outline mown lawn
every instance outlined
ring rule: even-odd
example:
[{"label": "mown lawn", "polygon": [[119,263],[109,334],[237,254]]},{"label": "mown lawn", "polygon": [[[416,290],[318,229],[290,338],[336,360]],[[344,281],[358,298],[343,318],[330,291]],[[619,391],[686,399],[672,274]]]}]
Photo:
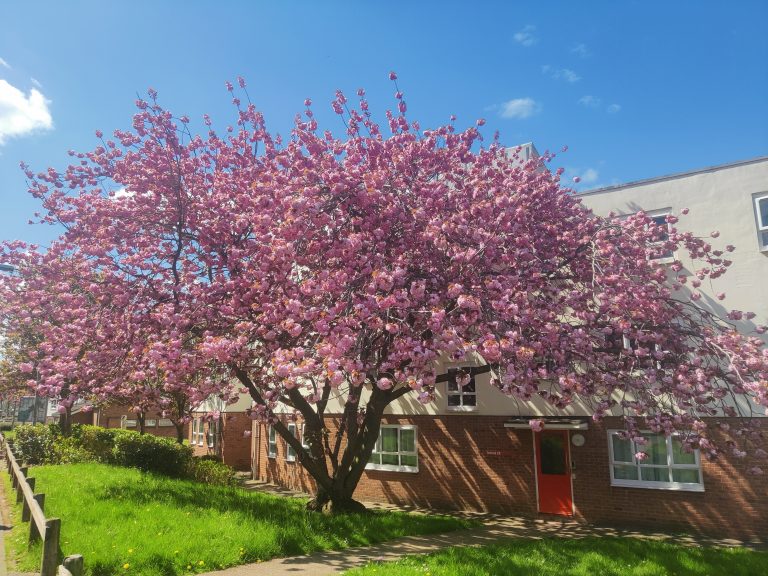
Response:
[{"label": "mown lawn", "polygon": [[506,540],[494,545],[479,547],[458,547],[427,555],[409,556],[392,563],[372,563],[365,567],[345,572],[347,576],[601,576],[752,576],[768,574],[768,552],[736,548],[690,547],[661,542],[628,538],[605,537],[574,540],[551,538],[540,540]]},{"label": "mown lawn", "polygon": [[[85,558],[86,572],[92,576],[122,575],[169,576],[203,572],[272,558],[374,543],[411,534],[438,533],[473,526],[468,522],[448,517],[385,513],[333,516],[305,512],[303,500],[278,497],[231,488],[212,486],[143,473],[133,469],[97,464],[76,464],[72,465],[34,467],[28,474],[36,478],[36,492],[46,493],[46,516],[62,518],[61,550],[64,556],[80,552]],[[39,565],[39,549],[27,553],[28,524],[16,524],[8,539],[19,571],[34,571]],[[9,476],[5,475],[6,495],[10,490]]]}]

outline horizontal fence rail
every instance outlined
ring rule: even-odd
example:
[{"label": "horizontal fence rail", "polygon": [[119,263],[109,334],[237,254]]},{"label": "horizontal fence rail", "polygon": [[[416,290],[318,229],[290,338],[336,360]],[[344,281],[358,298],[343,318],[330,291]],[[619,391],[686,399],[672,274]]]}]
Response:
[{"label": "horizontal fence rail", "polygon": [[18,463],[9,442],[0,433],[0,457],[5,457],[13,488],[16,492],[16,503],[22,503],[22,522],[30,521],[29,540],[30,544],[42,539],[43,545],[40,576],[76,576],[81,576],[83,567],[83,558],[79,554],[65,558],[63,565],[58,565],[61,523],[60,518],[46,518],[44,512],[45,494],[34,494],[35,482],[34,477],[27,477],[28,467]]}]

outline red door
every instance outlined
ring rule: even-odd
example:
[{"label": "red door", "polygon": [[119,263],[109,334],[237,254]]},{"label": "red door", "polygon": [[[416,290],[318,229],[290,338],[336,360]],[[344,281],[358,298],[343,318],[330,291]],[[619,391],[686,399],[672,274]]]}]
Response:
[{"label": "red door", "polygon": [[569,459],[568,432],[564,430],[546,430],[535,434],[535,439],[537,470],[538,500],[539,512],[569,516],[573,515],[573,507],[571,477],[571,469]]}]

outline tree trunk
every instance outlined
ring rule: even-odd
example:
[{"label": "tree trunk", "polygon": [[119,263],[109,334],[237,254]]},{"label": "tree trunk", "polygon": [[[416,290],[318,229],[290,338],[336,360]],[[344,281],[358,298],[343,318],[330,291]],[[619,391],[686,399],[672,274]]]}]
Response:
[{"label": "tree trunk", "polygon": [[320,486],[314,498],[307,503],[307,510],[314,511],[330,514],[361,513],[369,512],[365,506],[352,498],[356,486],[348,487],[342,486],[335,486],[330,493]]},{"label": "tree trunk", "polygon": [[174,422],[174,426],[176,431],[176,439],[178,444],[183,444],[185,439],[184,430],[184,422]]},{"label": "tree trunk", "polygon": [[62,436],[67,437],[71,436],[72,430],[72,420],[71,407],[67,406],[65,411],[59,415],[59,426]]},{"label": "tree trunk", "polygon": [[145,413],[140,411],[137,415],[137,422],[139,430],[139,432],[142,436],[145,432]]}]

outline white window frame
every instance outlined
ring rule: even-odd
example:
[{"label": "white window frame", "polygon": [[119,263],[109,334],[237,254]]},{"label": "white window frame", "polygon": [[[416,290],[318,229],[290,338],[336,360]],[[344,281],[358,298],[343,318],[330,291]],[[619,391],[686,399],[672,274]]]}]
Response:
[{"label": "white window frame", "polygon": [[[616,461],[614,457],[613,444],[613,437],[620,434],[622,430],[608,430],[607,436],[608,444],[610,479],[611,477],[611,486],[698,492],[704,492],[703,476],[701,465],[700,453],[698,449],[694,450],[695,464],[677,464],[673,462],[672,439],[678,435],[666,436],[667,466],[662,465],[646,464],[636,459],[635,454],[643,451],[641,446],[636,445],[633,440],[627,439],[631,444],[632,462]],[[672,470],[698,470],[699,483],[690,483],[669,481],[669,482],[642,480],[641,469],[644,468],[664,468],[670,472],[670,479]],[[637,468],[638,480],[626,479],[615,479],[614,465],[625,466],[633,466]],[[644,436],[663,436],[665,435],[643,431]]]},{"label": "white window frame", "polygon": [[768,251],[768,238],[765,243],[763,241],[763,237],[764,233],[768,237],[768,222],[765,223],[761,222],[761,216],[760,205],[761,201],[768,203],[768,193],[764,193],[754,197],[754,205],[757,229],[758,237],[758,243],[761,251]]},{"label": "white window frame", "polygon": [[[477,379],[477,375],[471,377],[475,382],[475,388],[474,392],[469,392],[465,390],[466,386],[459,386],[457,382],[457,390],[453,391],[449,390],[450,385],[450,381],[446,381],[446,410],[452,412],[474,412],[478,411],[478,395],[477,391],[478,387]],[[465,368],[470,369],[476,366],[465,364],[446,365],[446,376],[450,370],[459,370]],[[458,396],[461,404],[452,406],[449,401],[449,396]],[[465,397],[474,397],[475,405],[464,405]]]},{"label": "white window frame", "polygon": [[302,447],[307,450],[310,450],[310,446],[306,442],[305,437],[306,439],[305,430],[305,423],[302,423],[301,428],[301,437],[300,439]]},{"label": "white window frame", "polygon": [[[418,462],[418,427],[414,425],[381,425],[379,437],[372,452],[372,457],[374,454],[385,455],[397,455],[399,462],[402,456],[416,456],[416,466],[407,465],[379,464],[369,462],[366,466],[366,470],[373,470],[416,473],[419,471]],[[385,429],[398,429],[398,452],[382,452],[381,447],[381,431]],[[400,434],[402,430],[412,430],[414,433],[414,451],[405,452],[400,449],[401,445]]]},{"label": "white window frame", "polygon": [[198,425],[197,446],[204,446],[205,442],[204,421],[202,417],[198,419]]},{"label": "white window frame", "polygon": [[[285,444],[286,445],[285,460],[288,462],[296,462],[296,452],[288,442],[286,439]],[[297,439],[297,425],[294,423],[288,423],[287,426],[288,431]]]},{"label": "white window frame", "polygon": [[270,425],[268,426],[267,443],[267,456],[270,458],[276,458],[277,454],[277,434],[274,426]]},{"label": "white window frame", "polygon": [[212,420],[214,419],[208,421],[208,431],[206,435],[206,441],[208,448],[214,448],[216,443],[217,430],[218,424],[218,420]]}]

